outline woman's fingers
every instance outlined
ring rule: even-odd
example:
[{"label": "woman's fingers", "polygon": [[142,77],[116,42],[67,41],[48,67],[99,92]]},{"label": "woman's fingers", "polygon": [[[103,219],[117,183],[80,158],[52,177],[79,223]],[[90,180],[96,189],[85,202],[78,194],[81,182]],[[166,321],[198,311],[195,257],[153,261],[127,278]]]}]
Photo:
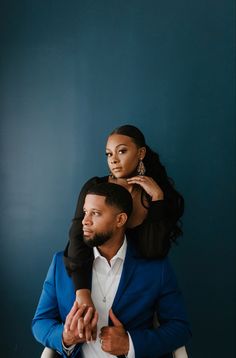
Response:
[{"label": "woman's fingers", "polygon": [[65,332],[77,330],[79,338],[85,338],[87,342],[88,341],[92,339],[96,340],[97,332],[98,313],[94,309],[93,307],[87,307],[87,305],[83,305],[81,306],[75,301],[73,305],[71,310],[67,316],[66,319],[64,326]]},{"label": "woman's fingers", "polygon": [[94,312],[94,311],[93,307],[88,307],[87,311],[84,316],[84,324],[85,326],[89,324],[93,316]]},{"label": "woman's fingers", "polygon": [[132,183],[137,183],[145,181],[145,179],[148,177],[140,176],[135,176],[127,179],[127,183],[132,184],[130,183],[134,184]]},{"label": "woman's fingers", "polygon": [[84,321],[83,317],[80,317],[77,322],[78,333],[80,338],[83,338],[84,336]]},{"label": "woman's fingers", "polygon": [[93,318],[91,322],[91,324],[92,328],[93,328],[97,327],[98,319],[98,313],[99,312],[95,311]]},{"label": "woman's fingers", "polygon": [[129,185],[133,185],[136,184],[141,186],[152,199],[154,201],[159,200],[163,200],[164,198],[164,194],[162,190],[155,180],[153,178],[145,176],[135,176],[131,178],[129,178],[128,177],[127,182]]},{"label": "woman's fingers", "polygon": [[86,341],[92,341],[90,340],[96,338],[96,332],[97,328],[98,314],[96,310],[94,313],[94,308],[92,307],[88,307],[84,314],[84,316],[79,318],[78,320],[78,324],[77,326],[80,339],[81,338],[85,337]]},{"label": "woman's fingers", "polygon": [[98,317],[98,313],[99,312],[95,311],[93,318],[91,322],[92,334],[92,339],[95,341],[97,337],[97,329]]},{"label": "woman's fingers", "polygon": [[76,301],[75,301],[73,305],[71,310],[67,316],[66,319],[64,326],[65,332],[68,332],[70,330],[70,326],[73,318],[78,309],[78,305]]}]

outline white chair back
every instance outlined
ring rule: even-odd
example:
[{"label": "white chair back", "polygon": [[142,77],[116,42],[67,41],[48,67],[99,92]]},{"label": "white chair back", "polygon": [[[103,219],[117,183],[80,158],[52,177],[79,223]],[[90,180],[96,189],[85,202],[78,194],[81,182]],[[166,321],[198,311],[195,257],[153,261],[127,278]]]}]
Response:
[{"label": "white chair back", "polygon": [[188,356],[185,348],[184,346],[179,348],[173,352],[173,358],[188,358]]},{"label": "white chair back", "polygon": [[46,346],[42,353],[41,358],[57,358],[62,356],[55,351],[47,347]]}]

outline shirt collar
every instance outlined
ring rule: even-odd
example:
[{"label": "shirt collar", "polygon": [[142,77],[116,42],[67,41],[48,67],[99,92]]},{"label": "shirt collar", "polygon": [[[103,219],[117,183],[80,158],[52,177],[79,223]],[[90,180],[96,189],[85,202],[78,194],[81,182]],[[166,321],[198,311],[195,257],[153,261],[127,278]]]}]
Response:
[{"label": "shirt collar", "polygon": [[[125,235],[124,240],[122,245],[116,254],[111,260],[111,261],[115,261],[118,257],[119,258],[123,261],[124,261],[127,249],[127,240]],[[97,248],[98,247],[94,247],[93,249],[94,253],[94,258],[97,259],[98,257],[103,258],[103,256],[102,256]]]}]

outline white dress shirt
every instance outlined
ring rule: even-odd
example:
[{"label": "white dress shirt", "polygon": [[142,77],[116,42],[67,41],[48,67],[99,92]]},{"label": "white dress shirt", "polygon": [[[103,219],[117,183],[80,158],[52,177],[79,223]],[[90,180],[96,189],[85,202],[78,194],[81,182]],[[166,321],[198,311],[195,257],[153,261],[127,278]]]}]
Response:
[{"label": "white dress shirt", "polygon": [[[121,247],[115,256],[111,260],[109,264],[105,257],[101,256],[97,248],[94,248],[94,258],[92,278],[92,298],[99,315],[98,324],[98,333],[96,342],[84,343],[82,346],[82,358],[111,358],[115,356],[105,352],[101,349],[101,345],[99,337],[101,327],[108,326],[109,315],[109,311],[112,306],[120,280],[127,248],[126,238]],[[130,336],[128,333],[129,339],[129,350],[127,358],[135,358],[134,347]],[[104,302],[104,297],[106,298],[106,302]]]}]

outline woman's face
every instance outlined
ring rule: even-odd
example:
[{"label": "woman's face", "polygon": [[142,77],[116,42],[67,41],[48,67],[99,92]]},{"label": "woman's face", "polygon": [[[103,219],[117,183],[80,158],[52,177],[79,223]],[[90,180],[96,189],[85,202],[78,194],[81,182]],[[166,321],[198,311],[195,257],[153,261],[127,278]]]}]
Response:
[{"label": "woman's face", "polygon": [[135,144],[130,137],[123,135],[118,134],[114,134],[110,136],[109,135],[106,147],[106,152],[108,165],[111,172],[114,177],[119,178],[126,178],[136,174],[136,169],[138,165],[140,159],[143,159],[145,155],[145,147],[139,148]]}]

